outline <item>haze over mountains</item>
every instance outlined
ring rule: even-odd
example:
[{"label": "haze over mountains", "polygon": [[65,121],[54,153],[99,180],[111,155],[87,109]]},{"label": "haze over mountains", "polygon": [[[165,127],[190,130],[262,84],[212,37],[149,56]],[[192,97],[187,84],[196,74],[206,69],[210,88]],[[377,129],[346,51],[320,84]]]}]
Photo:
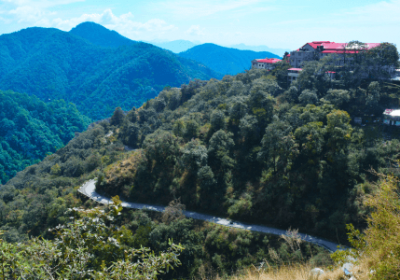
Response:
[{"label": "haze over mountains", "polygon": [[13,33],[0,36],[0,89],[32,94],[37,96],[44,101],[60,99],[75,103],[81,112],[94,119],[101,119],[109,116],[118,105],[125,110],[141,106],[147,99],[155,97],[166,85],[178,87],[194,79],[222,78],[224,74],[236,74],[250,68],[250,61],[255,58],[278,57],[270,53],[258,53],[247,51],[240,51],[209,44],[198,46],[187,52],[178,55],[146,43],[133,41],[97,24],[88,22],[79,25],[68,32],[50,28],[30,28]]},{"label": "haze over mountains", "polygon": [[[151,41],[147,42],[154,45],[171,51],[177,53],[184,52],[196,46],[204,44],[198,41],[178,40],[174,40],[172,41]],[[271,48],[267,46],[263,45],[256,46],[252,46],[243,43],[239,44],[229,45],[225,45],[222,47],[232,48],[240,50],[248,50],[258,52],[270,52],[281,57],[286,51],[290,52],[290,49],[280,48]]]},{"label": "haze over mountains", "polygon": [[201,63],[213,70],[224,74],[235,75],[251,68],[251,61],[258,58],[282,58],[270,52],[259,52],[239,50],[231,48],[222,47],[214,44],[201,44],[203,45],[196,46],[186,51],[178,54],[182,57],[200,62]]},{"label": "haze over mountains", "polygon": [[187,51],[189,49],[201,44],[201,42],[195,41],[197,42],[193,42],[186,40],[175,40],[173,41],[165,42],[151,41],[147,43],[150,43],[161,48],[169,50],[177,54],[181,52]]},{"label": "haze over mountains", "polygon": [[32,94],[45,101],[56,99],[63,99],[76,104],[78,109],[86,115],[94,119],[100,119],[110,116],[114,109],[119,106],[126,110],[141,106],[147,99],[155,97],[166,85],[178,87],[194,79],[200,79],[221,78],[223,74],[217,73],[194,61],[188,60],[163,49],[141,42],[135,43],[99,25],[85,23],[73,29],[71,33],[61,31],[57,29],[35,28],[30,28],[13,33],[0,36],[0,89]]}]

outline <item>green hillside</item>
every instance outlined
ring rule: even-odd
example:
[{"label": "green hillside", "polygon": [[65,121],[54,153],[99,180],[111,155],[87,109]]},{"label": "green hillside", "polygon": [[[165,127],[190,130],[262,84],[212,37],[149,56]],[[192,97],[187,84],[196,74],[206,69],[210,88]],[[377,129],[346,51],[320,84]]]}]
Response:
[{"label": "green hillside", "polygon": [[[380,192],[381,179],[390,174],[393,192],[397,186],[400,137],[395,127],[381,126],[379,119],[382,109],[399,100],[399,87],[384,80],[387,74],[379,65],[396,65],[399,57],[394,45],[386,44],[366,52],[365,58],[352,62],[353,71],[348,67],[335,67],[334,56],[306,63],[298,79],[289,85],[284,74],[290,66],[284,62],[278,63],[275,71],[252,70],[232,76],[206,81],[196,80],[177,88],[166,87],[157,97],[126,113],[117,107],[109,121],[102,121],[76,137],[58,151],[20,172],[0,188],[0,229],[3,233],[3,248],[18,254],[24,262],[33,263],[29,253],[55,269],[62,266],[61,275],[86,275],[90,279],[100,279],[89,274],[131,272],[132,252],[142,246],[154,251],[154,257],[169,251],[169,239],[184,246],[179,259],[183,265],[159,279],[200,278],[214,279],[217,274],[224,276],[244,268],[259,268],[264,261],[272,272],[276,267],[310,261],[312,266],[329,265],[331,261],[322,250],[303,243],[294,234],[284,240],[239,229],[228,229],[184,218],[181,209],[186,209],[284,229],[291,228],[346,244],[346,224],[353,224],[356,229],[363,230],[367,225],[365,218],[372,211],[368,204]],[[90,179],[96,179],[96,191],[108,196],[118,196],[129,201],[169,206],[162,215],[147,211],[131,211],[110,205],[95,209],[96,203],[78,194],[77,189]],[[385,198],[390,198],[391,211],[398,215],[398,199],[393,193],[374,204],[385,209]],[[377,226],[381,240],[385,239],[388,226],[384,223]],[[361,114],[365,125],[353,124],[352,118]],[[325,72],[337,70],[338,79],[332,81]],[[376,65],[372,76],[365,75],[369,65]],[[386,209],[380,220],[388,222]],[[359,233],[353,231],[352,238],[359,238]],[[71,255],[81,255],[77,262]],[[29,241],[29,237],[45,237]],[[389,242],[397,245],[397,238]],[[395,222],[391,230],[396,233]],[[48,230],[59,225],[55,231]]]},{"label": "green hillside", "polygon": [[125,37],[114,31],[109,30],[101,25],[97,24],[93,22],[84,22],[72,29],[69,33],[84,39],[95,45],[105,47],[110,47],[112,48],[131,45],[136,43],[136,42]]},{"label": "green hillside", "polygon": [[241,50],[219,46],[214,44],[209,43],[196,46],[184,52],[179,53],[180,56],[189,59],[191,59],[203,64],[213,70],[226,75],[235,75],[251,68],[251,61],[255,59],[266,58],[282,58],[277,55],[269,52],[257,52],[246,50]]},{"label": "green hillside", "polygon": [[62,147],[66,144],[75,136],[75,132],[81,132],[86,129],[89,124],[90,120],[78,112],[75,105],[61,101],[52,101],[48,103],[44,103],[35,97],[9,91],[5,92],[0,92],[0,182],[4,183],[18,172],[29,166],[42,160],[45,156],[54,152]]},{"label": "green hillside", "polygon": [[196,78],[202,79],[221,78],[221,75],[196,62],[187,60],[169,52],[145,43],[139,43],[118,48],[106,48],[95,45],[72,34],[55,29],[35,28],[30,28],[14,33],[0,36],[0,90],[11,90],[37,96],[45,102],[55,99],[63,99],[69,102],[73,102],[82,113],[94,119],[102,119],[110,116],[115,107],[120,106],[125,110],[129,110],[134,106],[139,107],[145,101],[157,95],[166,85],[173,86],[179,86]]},{"label": "green hillside", "polygon": [[[149,107],[149,111],[140,113],[142,120],[132,124],[136,115],[134,111],[125,117],[117,109],[111,120],[111,125],[104,121],[72,139],[67,145],[37,164],[31,166],[20,172],[5,185],[0,185],[0,228],[3,240],[1,244],[3,252],[13,252],[2,257],[6,265],[14,255],[19,258],[14,273],[27,277],[53,273],[59,275],[53,279],[74,279],[71,275],[87,275],[86,279],[111,279],[149,279],[132,276],[116,277],[125,271],[119,268],[122,260],[126,261],[125,272],[134,273],[138,271],[150,273],[146,266],[130,267],[131,262],[137,263],[138,259],[134,254],[142,246],[165,257],[170,248],[169,241],[182,245],[184,249],[176,260],[182,264],[174,270],[164,271],[166,275],[159,271],[158,279],[177,279],[184,278],[195,279],[213,278],[217,275],[227,275],[266,261],[272,265],[310,260],[316,263],[330,264],[328,253],[323,248],[307,243],[298,244],[293,248],[278,236],[268,235],[241,229],[230,228],[205,222],[185,218],[180,211],[186,207],[177,200],[171,201],[169,210],[163,213],[157,213],[145,210],[135,211],[112,206],[102,206],[99,210],[94,202],[79,194],[76,190],[87,180],[101,176],[105,170],[115,170],[119,180],[129,179],[131,172],[135,172],[137,160],[142,151],[124,151],[124,143],[135,144],[134,130],[140,125],[139,139],[143,139],[163,122],[160,115],[150,115],[153,110]],[[146,262],[147,250],[142,248],[141,261]],[[153,256],[150,260],[153,266],[157,263]],[[10,273],[10,269],[5,269],[6,276]],[[68,255],[62,253],[72,248]],[[101,272],[103,276],[93,277]],[[68,269],[76,266],[80,269]],[[189,203],[187,208],[194,208]],[[115,187],[121,188],[118,182]],[[125,166],[120,169],[121,162]]]}]

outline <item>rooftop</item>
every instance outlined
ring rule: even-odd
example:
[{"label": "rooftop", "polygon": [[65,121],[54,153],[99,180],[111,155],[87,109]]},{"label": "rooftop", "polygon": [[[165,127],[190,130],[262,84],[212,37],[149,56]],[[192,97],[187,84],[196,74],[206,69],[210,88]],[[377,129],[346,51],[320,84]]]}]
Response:
[{"label": "rooftop", "polygon": [[288,71],[301,71],[304,69],[300,68],[292,68],[288,69]]},{"label": "rooftop", "polygon": [[272,58],[266,58],[264,59],[256,59],[257,62],[262,63],[268,63],[273,64],[281,61],[280,59]]}]

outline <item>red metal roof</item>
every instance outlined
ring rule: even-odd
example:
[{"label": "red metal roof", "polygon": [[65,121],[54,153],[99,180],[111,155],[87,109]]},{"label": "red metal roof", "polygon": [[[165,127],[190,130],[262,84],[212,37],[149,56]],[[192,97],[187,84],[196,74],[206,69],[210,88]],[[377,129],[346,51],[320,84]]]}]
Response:
[{"label": "red metal roof", "polygon": [[257,62],[260,63],[267,63],[272,64],[282,61],[279,59],[273,58],[269,59],[271,58],[267,58],[265,59],[257,59]]},{"label": "red metal roof", "polygon": [[[322,53],[345,53],[343,52],[350,53],[356,53],[361,49],[357,46],[348,46],[348,43],[337,43],[331,42],[333,43],[326,43],[322,44],[323,49]],[[379,43],[365,43],[364,48],[368,50],[379,46],[381,44]]]},{"label": "red metal roof", "polygon": [[[345,49],[347,53],[356,53],[358,48],[357,46],[349,47],[348,48],[348,43],[338,43],[327,41],[312,41],[314,42],[306,43],[303,47],[308,44],[309,45],[316,50],[318,46],[322,46],[324,51],[321,53],[340,53],[340,51],[343,53]],[[381,44],[379,43],[365,43],[365,48],[369,50],[370,49],[377,47]]]},{"label": "red metal roof", "polygon": [[304,69],[300,68],[292,68],[288,69],[288,71],[301,71]]},{"label": "red metal roof", "polygon": [[328,44],[332,42],[329,41],[312,41],[314,42],[307,43],[304,45],[303,46],[303,47],[308,44],[308,46],[309,44],[312,48],[317,49],[317,47],[322,45],[323,44]]},{"label": "red metal roof", "polygon": [[324,73],[334,74],[337,72],[332,71],[328,71]]},{"label": "red metal roof", "polygon": [[347,51],[341,50],[326,50],[321,52],[324,54],[339,53],[339,54],[346,53],[357,53],[357,51],[351,50],[345,50]]}]

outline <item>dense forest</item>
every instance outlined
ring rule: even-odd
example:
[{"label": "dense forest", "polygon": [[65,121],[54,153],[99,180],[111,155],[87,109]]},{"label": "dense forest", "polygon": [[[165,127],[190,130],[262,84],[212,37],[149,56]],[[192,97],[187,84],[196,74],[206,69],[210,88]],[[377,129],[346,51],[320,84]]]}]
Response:
[{"label": "dense forest", "polygon": [[[38,249],[46,251],[35,237],[44,236],[49,248],[66,252],[67,248],[60,240],[65,240],[82,255],[81,262],[63,258],[59,267],[41,255],[42,261],[49,264],[51,269],[60,268],[60,273],[74,273],[66,268],[79,266],[93,274],[86,277],[96,280],[95,273],[122,273],[123,248],[127,253],[143,246],[154,251],[156,272],[162,252],[170,252],[171,259],[165,260],[172,266],[183,264],[159,278],[210,277],[216,273],[229,274],[243,267],[257,266],[264,261],[274,266],[311,260],[315,264],[329,264],[330,260],[322,250],[292,239],[286,240],[241,230],[225,228],[184,218],[180,211],[184,208],[286,229],[297,228],[304,232],[328,238],[342,244],[346,243],[346,225],[351,223],[360,230],[366,226],[365,216],[370,210],[364,198],[379,191],[377,172],[398,177],[399,139],[376,121],[384,109],[398,103],[399,87],[385,80],[388,74],[380,65],[396,65],[399,57],[394,45],[386,44],[355,58],[351,67],[335,67],[333,56],[306,64],[297,81],[289,84],[285,74],[290,66],[282,61],[274,71],[252,70],[233,76],[226,76],[221,80],[195,80],[178,88],[165,87],[157,97],[126,113],[120,108],[116,108],[110,120],[91,125],[89,130],[76,137],[52,155],[20,172],[0,188],[0,224],[5,245],[27,256],[15,242],[22,242]],[[114,197],[117,207],[96,209],[94,202],[78,195],[77,188],[88,180],[97,178],[96,191]],[[106,218],[118,209],[118,196],[126,200],[168,205],[169,210],[162,214],[145,211],[121,210],[117,218]],[[362,116],[369,124],[362,127],[352,122],[353,116]],[[77,248],[70,234],[80,234],[82,242]],[[338,79],[331,80],[326,71],[336,71]],[[106,235],[108,239],[107,246],[96,246]],[[137,260],[125,257],[125,263],[128,267]],[[146,270],[132,269],[132,273],[146,274]],[[117,255],[116,259],[107,258],[113,249]],[[98,219],[111,219],[102,225]],[[78,210],[79,205],[91,210]],[[392,140],[384,140],[389,132]],[[30,258],[22,260],[29,265]],[[179,262],[173,259],[179,254]],[[57,227],[55,232],[48,230]]]},{"label": "dense forest", "polygon": [[[292,248],[290,244],[279,237],[230,228],[185,218],[180,211],[186,207],[177,200],[170,202],[166,212],[161,214],[150,211],[135,211],[110,207],[103,207],[96,210],[94,202],[77,194],[77,188],[90,179],[101,175],[100,170],[111,168],[113,163],[130,160],[138,151],[127,151],[120,139],[110,134],[110,124],[103,122],[76,137],[67,145],[37,164],[31,166],[20,172],[6,184],[0,187],[0,219],[3,244],[7,252],[11,251],[18,252],[19,269],[14,269],[15,275],[29,276],[35,273],[45,273],[45,269],[66,277],[79,273],[78,267],[86,273],[89,279],[105,279],[92,276],[97,273],[111,273],[113,267],[117,267],[124,258],[124,249],[132,255],[132,263],[137,261],[133,254],[138,254],[141,245],[154,251],[158,255],[152,256],[143,255],[143,265],[133,269],[130,262],[126,263],[131,273],[148,273],[153,269],[139,270],[148,267],[147,258],[158,264],[156,257],[170,249],[169,239],[185,249],[180,252],[179,261],[181,265],[160,279],[171,279],[171,277],[207,277],[230,274],[242,268],[268,261],[272,265],[279,265],[308,260],[316,264],[330,264],[329,254],[323,249],[303,242]],[[119,117],[112,117],[111,123],[115,129]],[[77,259],[64,258],[66,252],[73,254]],[[105,240],[112,243],[104,247],[99,244]],[[71,216],[75,219],[82,218],[71,225]],[[114,209],[118,209],[119,214],[114,219]],[[171,254],[171,264],[176,262]],[[37,238],[44,237],[47,242]],[[78,210],[80,206],[87,210]],[[44,252],[36,256],[37,251]],[[120,272],[113,270],[116,276]],[[106,228],[99,222],[104,222]],[[43,268],[42,263],[48,265]],[[294,232],[293,238],[297,240]]]},{"label": "dense forest", "polygon": [[29,166],[42,160],[45,156],[50,154],[61,148],[71,140],[75,135],[75,133],[85,131],[90,122],[90,119],[80,114],[74,105],[61,100],[54,100],[45,104],[36,97],[9,91],[5,92],[0,92],[0,183],[4,183],[18,172]]},{"label": "dense forest", "polygon": [[[360,228],[366,210],[359,200],[361,196],[374,191],[369,182],[378,179],[368,171],[374,169],[384,173],[391,171],[396,165],[400,143],[397,139],[383,141],[386,130],[376,123],[364,127],[351,125],[351,115],[380,113],[394,101],[391,97],[398,88],[388,85],[382,80],[387,74],[378,67],[375,73],[363,64],[384,65],[396,64],[398,60],[397,50],[391,45],[385,45],[378,49],[365,53],[365,58],[352,68],[333,69],[344,78],[333,81],[324,73],[335,66],[330,62],[335,56],[306,64],[298,80],[289,86],[279,78],[279,72],[290,67],[283,62],[273,73],[253,70],[234,76],[225,76],[222,81],[212,80],[206,83],[195,81],[179,89],[164,90],[157,98],[149,101],[139,110],[131,110],[125,118],[119,111],[114,112],[121,127],[115,131],[126,145],[143,148],[128,161],[117,163],[103,170],[96,189],[108,195],[120,195],[130,200],[163,204],[178,198],[190,209],[226,215],[238,219],[273,225],[283,228],[293,227],[341,242],[346,242],[345,225],[351,222]],[[358,79],[366,76],[362,69],[370,71],[368,79]]]},{"label": "dense forest", "polygon": [[[35,95],[45,102],[55,99],[63,99],[68,102],[75,103],[79,111],[93,119],[97,120],[109,117],[115,108],[120,106],[125,110],[129,110],[134,106],[139,107],[148,99],[155,97],[165,86],[180,86],[196,78],[202,79],[221,78],[221,75],[194,61],[188,60],[170,52],[145,43],[137,43],[116,48],[102,47],[89,42],[90,38],[84,39],[72,33],[64,32],[56,29],[36,28],[30,28],[14,33],[0,36],[0,90],[10,90]],[[111,31],[99,28],[101,34],[105,34],[104,38],[115,37]],[[77,34],[92,33],[92,28],[83,26]]]},{"label": "dense forest", "polygon": [[283,58],[270,52],[257,52],[246,50],[241,50],[219,46],[211,43],[199,45],[179,54],[179,56],[189,59],[191,59],[203,64],[213,70],[226,75],[235,75],[246,71],[251,68],[251,61],[255,59],[272,58],[276,58],[280,59]]}]

